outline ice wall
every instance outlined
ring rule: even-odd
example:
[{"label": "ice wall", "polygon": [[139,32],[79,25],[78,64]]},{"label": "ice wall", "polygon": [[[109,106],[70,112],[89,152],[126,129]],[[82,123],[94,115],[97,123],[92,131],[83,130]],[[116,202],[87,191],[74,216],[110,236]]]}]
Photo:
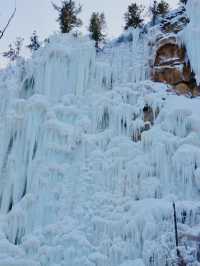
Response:
[{"label": "ice wall", "polygon": [[[155,83],[148,80],[149,74],[148,62],[150,54],[148,41],[152,36],[136,30],[125,33],[117,40],[106,46],[104,50],[96,54],[93,43],[83,37],[77,39],[71,36],[53,36],[46,47],[37,52],[32,59],[27,62],[22,61],[0,73],[0,234],[0,266],[130,266],[160,266],[173,265],[175,247],[173,225],[172,200],[176,200],[179,231],[185,232],[200,223],[200,208],[199,199],[200,183],[199,179],[200,155],[199,99],[190,99],[173,95],[165,84]],[[185,252],[196,251],[194,244],[189,243]]]},{"label": "ice wall", "polygon": [[186,7],[188,16],[189,16],[190,22],[188,25],[181,34],[183,38],[185,44],[186,44],[188,56],[189,56],[190,62],[195,74],[196,74],[196,78],[199,85],[200,83],[200,63],[199,65],[200,57],[200,15],[199,17],[200,2],[197,0],[189,0]]},{"label": "ice wall", "polygon": [[90,86],[90,79],[92,76],[94,70],[95,50],[92,42],[89,42],[87,38],[81,38],[80,43],[72,36],[66,36],[63,39],[60,35],[55,35],[49,39],[48,43],[45,48],[41,49],[37,55],[33,60],[28,67],[28,74],[24,80],[22,91],[22,95],[26,96],[31,86],[32,93],[37,93],[45,95],[50,99],[56,101],[60,100],[66,93],[72,93],[76,95],[81,94]]},{"label": "ice wall", "polygon": [[[149,61],[150,51],[148,44],[148,38],[150,37],[139,29],[129,29],[113,42],[113,46],[116,48],[110,50],[111,56],[110,60],[113,74],[113,80],[116,80],[117,83],[133,82],[137,82],[146,80],[149,76]],[[109,55],[109,50],[105,49]]]}]

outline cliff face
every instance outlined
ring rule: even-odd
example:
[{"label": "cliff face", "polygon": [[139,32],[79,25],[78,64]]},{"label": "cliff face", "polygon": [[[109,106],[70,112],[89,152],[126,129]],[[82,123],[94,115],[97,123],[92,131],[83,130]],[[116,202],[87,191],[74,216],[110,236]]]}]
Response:
[{"label": "cliff face", "polygon": [[172,85],[175,90],[179,93],[184,94],[190,93],[193,97],[194,96],[199,94],[194,72],[192,70],[190,62],[188,58],[188,54],[187,49],[183,44],[180,38],[179,34],[187,25],[189,21],[187,17],[183,8],[182,8],[169,15],[161,22],[160,26],[162,33],[156,40],[154,47],[154,61],[152,67],[152,79],[157,82],[161,82],[166,83]]},{"label": "cliff face", "polygon": [[[70,35],[53,35],[45,47],[40,48],[30,60],[19,62],[0,72],[0,266],[167,266],[176,265],[172,201],[176,201],[178,229],[184,233],[193,232],[199,237],[200,229],[200,97],[193,99],[169,93],[167,83],[175,87],[184,85],[188,89],[192,79],[196,82],[191,69],[197,70],[200,65],[191,60],[191,67],[187,58],[188,48],[183,47],[180,35],[176,33],[178,26],[175,15],[172,11],[160,24],[153,27],[149,25],[142,31],[138,29],[131,29],[115,40],[107,44],[102,51],[96,53],[94,45],[88,38]],[[197,248],[195,243],[180,239],[181,252],[190,266],[198,266]],[[162,83],[152,82],[151,78]]]}]

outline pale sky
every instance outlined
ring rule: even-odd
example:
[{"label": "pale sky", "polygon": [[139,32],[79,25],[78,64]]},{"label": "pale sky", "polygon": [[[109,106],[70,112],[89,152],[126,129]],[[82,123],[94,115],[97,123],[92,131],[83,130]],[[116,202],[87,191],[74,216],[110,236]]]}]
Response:
[{"label": "pale sky", "polygon": [[[57,16],[57,12],[53,8],[50,0],[17,0],[17,12],[15,17],[7,31],[4,38],[0,40],[0,53],[6,50],[9,44],[14,42],[17,36],[23,37],[26,44],[30,36],[34,30],[36,30],[41,40],[47,37],[52,33],[59,30],[58,25],[56,21]],[[122,31],[124,23],[123,17],[128,5],[133,2],[141,3],[148,6],[153,0],[76,0],[77,4],[79,3],[83,6],[83,10],[81,15],[84,25],[81,31],[86,31],[91,13],[95,11],[105,12],[107,23],[107,30],[108,36],[112,37],[119,35]],[[0,0],[0,30],[2,29],[1,27],[5,24],[9,15],[12,11],[14,7],[15,0]],[[168,0],[172,6],[176,5],[178,0]],[[51,0],[55,3],[59,5],[62,0]],[[2,64],[2,57],[0,57],[0,67]]]}]

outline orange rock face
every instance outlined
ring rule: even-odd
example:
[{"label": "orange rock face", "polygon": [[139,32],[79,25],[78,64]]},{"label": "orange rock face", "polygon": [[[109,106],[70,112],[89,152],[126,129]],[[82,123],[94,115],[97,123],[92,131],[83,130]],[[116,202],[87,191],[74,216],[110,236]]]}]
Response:
[{"label": "orange rock face", "polygon": [[187,94],[189,93],[194,96],[200,95],[200,88],[197,87],[196,79],[189,62],[188,59],[186,48],[179,42],[177,33],[183,30],[189,22],[186,12],[185,7],[179,7],[175,12],[171,12],[165,16],[161,22],[160,27],[162,34],[158,34],[156,39],[153,44],[151,41],[149,44],[155,52],[153,63],[151,60],[150,64],[152,67],[152,80],[158,82],[166,83],[173,86],[171,87],[176,90],[177,93],[182,94]]},{"label": "orange rock face", "polygon": [[175,85],[180,82],[182,81],[182,74],[180,70],[174,67],[166,66],[162,67],[155,67],[154,70],[155,70],[154,75],[154,81],[159,82],[167,83],[168,84]]},{"label": "orange rock face", "polygon": [[188,85],[184,83],[179,83],[179,84],[175,86],[175,90],[180,94],[187,94],[188,92]]},{"label": "orange rock face", "polygon": [[163,45],[161,41],[161,45],[157,51],[155,61],[155,65],[163,65],[167,64],[168,65],[172,65],[176,63],[183,63],[185,58],[185,48],[181,47],[179,47],[176,43],[172,43],[174,42],[174,38],[167,43],[166,44],[167,40],[164,41],[164,43]]},{"label": "orange rock face", "polygon": [[194,78],[194,75],[191,68],[187,58],[187,52],[184,46],[179,46],[178,41],[177,43],[176,37],[172,37],[160,39],[156,50],[155,58],[153,66],[152,77],[154,81],[166,83],[171,85],[178,91],[185,94],[189,92],[193,93],[196,86],[196,82]]}]

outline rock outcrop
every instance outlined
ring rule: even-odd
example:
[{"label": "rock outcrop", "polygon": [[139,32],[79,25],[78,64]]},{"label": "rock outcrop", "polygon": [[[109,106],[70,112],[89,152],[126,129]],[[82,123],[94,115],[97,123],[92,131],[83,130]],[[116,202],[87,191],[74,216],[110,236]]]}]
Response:
[{"label": "rock outcrop", "polygon": [[169,14],[165,16],[161,23],[161,28],[163,32],[168,33],[177,33],[184,29],[185,27],[190,21],[185,11],[186,11],[184,6],[183,6],[179,8],[179,9],[169,13]]},{"label": "rock outcrop", "polygon": [[186,94],[190,93],[193,97],[194,96],[200,93],[199,92],[195,78],[195,75],[192,70],[188,57],[186,48],[182,42],[181,42],[177,33],[183,29],[187,24],[189,20],[184,12],[183,7],[181,9],[167,16],[161,23],[160,27],[163,33],[164,34],[159,35],[155,43],[154,48],[155,53],[154,56],[154,61],[152,67],[152,79],[157,82],[161,82],[169,84],[173,86],[177,93]]},{"label": "rock outcrop", "polygon": [[155,59],[153,67],[153,81],[163,82],[171,85],[178,89],[190,90],[192,91],[196,87],[196,83],[193,72],[190,65],[187,55],[187,51],[183,45],[180,45],[176,37],[172,35],[173,36],[165,37],[158,42],[156,49]]}]

